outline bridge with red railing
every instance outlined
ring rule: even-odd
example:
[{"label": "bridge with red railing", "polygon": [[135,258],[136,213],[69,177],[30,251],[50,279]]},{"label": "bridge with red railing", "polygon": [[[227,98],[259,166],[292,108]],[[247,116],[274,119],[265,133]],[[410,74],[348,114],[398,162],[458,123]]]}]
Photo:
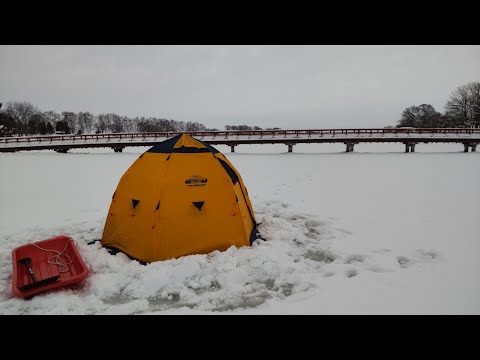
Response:
[{"label": "bridge with red railing", "polygon": [[[477,146],[480,142],[480,128],[373,128],[371,129],[343,129],[269,130],[225,131],[194,131],[185,133],[213,145],[227,145],[231,147],[231,151],[234,152],[235,146],[243,144],[286,144],[289,152],[293,152],[293,146],[302,143],[345,143],[347,152],[353,151],[355,144],[364,143],[401,143],[405,145],[405,152],[414,152],[416,143],[461,143],[465,152],[476,151]],[[66,152],[70,149],[87,148],[111,148],[117,152],[121,152],[125,147],[138,146],[151,146],[182,133],[176,132],[152,132],[150,133],[125,133],[76,135],[70,134],[43,136],[15,137],[0,137],[0,152],[8,152],[38,150],[54,150],[58,152]]]}]

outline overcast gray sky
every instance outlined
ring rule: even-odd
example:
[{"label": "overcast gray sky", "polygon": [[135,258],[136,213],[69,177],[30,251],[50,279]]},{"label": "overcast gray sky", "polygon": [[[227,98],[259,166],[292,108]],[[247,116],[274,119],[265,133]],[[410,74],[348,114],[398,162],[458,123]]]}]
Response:
[{"label": "overcast gray sky", "polygon": [[240,124],[287,128],[378,127],[395,124],[405,107],[427,103],[442,112],[450,94],[456,87],[471,81],[480,81],[480,46],[177,46],[2,46],[0,48],[0,102],[15,101],[29,101],[43,110],[70,111],[89,111],[94,114],[110,112],[128,116],[153,116],[186,121],[196,121],[223,130],[226,124]]}]

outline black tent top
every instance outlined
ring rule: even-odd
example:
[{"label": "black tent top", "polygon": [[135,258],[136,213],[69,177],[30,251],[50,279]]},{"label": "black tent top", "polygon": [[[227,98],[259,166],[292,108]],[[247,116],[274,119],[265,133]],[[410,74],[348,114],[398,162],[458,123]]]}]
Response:
[{"label": "black tent top", "polygon": [[195,140],[202,144],[206,148],[188,147],[184,147],[174,148],[176,144],[179,140],[183,134],[181,134],[169,139],[164,141],[150,148],[147,152],[160,153],[203,153],[207,152],[216,153],[220,153],[217,149],[207,143],[200,140],[196,139]]}]

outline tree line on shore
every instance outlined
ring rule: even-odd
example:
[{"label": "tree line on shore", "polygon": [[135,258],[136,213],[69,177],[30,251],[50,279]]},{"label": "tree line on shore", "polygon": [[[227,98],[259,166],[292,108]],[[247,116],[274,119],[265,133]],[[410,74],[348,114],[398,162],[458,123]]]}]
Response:
[{"label": "tree line on shore", "polygon": [[[44,135],[57,133],[68,134],[117,133],[171,132],[198,131],[220,131],[215,128],[208,128],[203,124],[196,122],[187,122],[161,118],[149,117],[139,117],[131,118],[111,113],[94,115],[89,112],[81,112],[77,113],[66,111],[60,113],[55,111],[42,111],[31,103],[24,101],[11,101],[2,106],[0,102],[0,136]],[[225,130],[264,130],[257,126],[237,125],[226,125]],[[266,130],[276,130],[281,128],[270,128]]]},{"label": "tree line on shore", "polygon": [[[219,131],[219,129],[208,128],[203,124],[196,122],[187,122],[161,118],[149,117],[139,117],[131,118],[111,113],[94,115],[89,112],[81,112],[77,113],[65,111],[60,113],[55,111],[42,111],[31,103],[24,101],[10,101],[3,107],[0,102],[0,136],[11,135],[44,135],[57,133],[78,134],[107,133],[177,132],[192,131]],[[259,126],[237,125],[226,125],[225,130],[262,130]],[[269,130],[281,128],[269,128]]]},{"label": "tree line on shore", "polygon": [[149,117],[140,117],[130,118],[126,116],[122,116],[112,113],[94,115],[89,112],[80,112],[78,113],[66,111],[60,113],[55,111],[42,111],[38,108],[30,103],[25,101],[9,101],[0,110],[0,135],[2,130],[5,134],[16,135],[41,135],[59,133],[88,134],[95,133],[150,132],[172,132],[195,131],[216,130],[218,129],[207,129],[205,125],[197,122],[187,122],[161,118]]},{"label": "tree line on shore", "polygon": [[[65,111],[60,113],[55,111],[42,111],[27,101],[9,101],[3,107],[0,102],[0,136],[41,135],[59,133],[88,134],[95,133],[173,132],[196,131],[218,131],[218,129],[209,129],[203,124],[196,122],[187,122],[155,117],[139,117],[131,118],[111,113],[94,115],[89,112],[76,112]],[[480,82],[470,82],[455,89],[446,104],[444,113],[439,113],[431,104],[423,104],[406,108],[401,115],[401,119],[397,121],[397,127],[431,128],[480,127]],[[260,127],[244,125],[226,125],[224,130],[264,130]],[[268,128],[265,130],[278,130],[281,128]]]},{"label": "tree line on shore", "polygon": [[464,85],[460,86],[451,93],[450,97],[445,106],[445,112],[441,113],[435,110],[433,106],[429,104],[422,104],[418,106],[411,106],[405,109],[401,114],[401,118],[397,123],[397,127],[432,128],[480,128],[480,82],[471,82]]}]

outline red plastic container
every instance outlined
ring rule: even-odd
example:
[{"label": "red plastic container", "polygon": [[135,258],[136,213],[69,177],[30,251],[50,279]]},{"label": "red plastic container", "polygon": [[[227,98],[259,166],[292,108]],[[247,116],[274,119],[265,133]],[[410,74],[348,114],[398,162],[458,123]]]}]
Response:
[{"label": "red plastic container", "polygon": [[[33,243],[44,249],[55,250],[60,252],[66,247],[65,252],[73,262],[68,265],[68,271],[62,272],[59,271],[60,267],[55,264],[49,264],[47,260],[57,253],[39,249],[32,244],[28,244],[15,248],[12,252],[12,262],[13,268],[12,285],[12,289],[14,296],[24,298],[31,297],[35,294],[56,288],[63,287],[81,282],[88,276],[88,269],[78,251],[75,243],[72,238],[64,235],[53,238]],[[60,277],[55,281],[31,288],[22,290],[22,287],[34,283],[27,266],[19,262],[20,259],[30,258],[30,266],[33,271],[37,281],[43,280],[58,276]],[[63,255],[62,260],[69,261]]]}]

